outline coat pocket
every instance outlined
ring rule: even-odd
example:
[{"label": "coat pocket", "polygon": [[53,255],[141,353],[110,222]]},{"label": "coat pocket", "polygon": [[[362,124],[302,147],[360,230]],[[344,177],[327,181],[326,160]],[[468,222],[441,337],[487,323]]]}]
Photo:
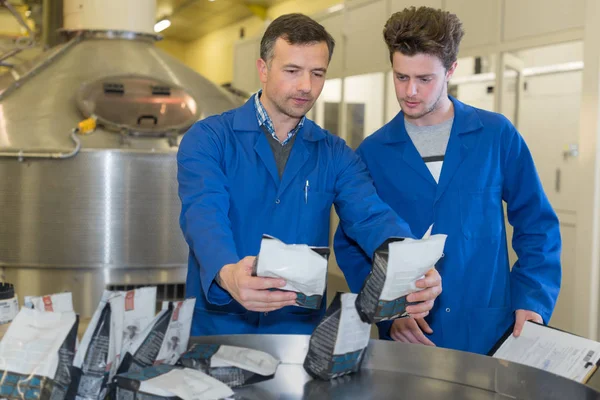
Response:
[{"label": "coat pocket", "polygon": [[464,235],[467,239],[476,238],[499,238],[503,231],[503,221],[502,194],[501,187],[489,187],[473,190],[471,189],[461,190],[459,194],[460,200],[460,206],[461,228]]}]

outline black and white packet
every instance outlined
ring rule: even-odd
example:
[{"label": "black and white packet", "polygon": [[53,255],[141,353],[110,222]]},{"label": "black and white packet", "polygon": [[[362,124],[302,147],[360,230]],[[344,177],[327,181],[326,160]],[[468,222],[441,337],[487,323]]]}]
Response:
[{"label": "black and white packet", "polygon": [[137,371],[117,375],[114,379],[116,400],[200,400],[215,400],[231,398],[233,391],[227,386],[216,379],[196,370],[168,365],[157,365]]},{"label": "black and white packet", "polygon": [[407,316],[406,309],[409,304],[406,299],[408,294],[421,290],[414,284],[426,274],[443,255],[444,246],[447,235],[443,234],[430,235],[431,227],[422,239],[418,240],[407,238],[391,238],[385,241],[374,253],[372,270],[367,277],[359,294],[356,303],[358,312],[362,320],[369,323],[373,323]]},{"label": "black and white packet", "polygon": [[352,293],[337,293],[327,311],[325,316],[311,335],[308,352],[304,362],[304,368],[312,376],[319,379],[328,380],[352,373],[357,372],[360,368],[370,337],[371,324],[363,322],[358,315],[355,304],[357,295]]},{"label": "black and white packet", "polygon": [[194,344],[189,351],[183,354],[178,364],[180,364],[185,367],[199,370],[215,378],[233,388],[255,383],[270,379],[274,376],[280,361],[269,354],[261,351],[247,348],[233,346],[214,344]]},{"label": "black and white packet", "polygon": [[195,298],[189,298],[184,301],[174,302],[166,302],[163,308],[151,323],[134,340],[123,355],[123,359],[118,370],[119,374],[138,371],[151,366],[160,364],[173,365],[177,362],[188,346],[195,303]]}]

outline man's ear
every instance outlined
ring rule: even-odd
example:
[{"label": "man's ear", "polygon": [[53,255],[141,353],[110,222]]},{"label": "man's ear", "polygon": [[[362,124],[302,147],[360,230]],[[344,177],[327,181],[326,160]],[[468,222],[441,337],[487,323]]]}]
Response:
[{"label": "man's ear", "polygon": [[456,60],[455,62],[453,62],[451,66],[446,73],[446,81],[449,81],[452,77],[455,71],[458,64]]},{"label": "man's ear", "polygon": [[268,75],[268,66],[266,61],[261,58],[259,58],[256,62],[256,64],[260,80],[263,84],[266,83]]}]

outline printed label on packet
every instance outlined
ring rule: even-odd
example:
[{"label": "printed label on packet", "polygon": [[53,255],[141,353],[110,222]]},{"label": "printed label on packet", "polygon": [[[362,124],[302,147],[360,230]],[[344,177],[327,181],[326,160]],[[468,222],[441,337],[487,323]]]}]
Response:
[{"label": "printed label on packet", "polygon": [[53,305],[51,296],[47,295],[48,296],[43,296],[43,298],[44,308],[46,312],[53,312]]},{"label": "printed label on packet", "polygon": [[125,300],[125,311],[130,311],[134,309],[135,308],[134,301],[134,296],[135,292],[133,291],[129,291],[126,293]]},{"label": "printed label on packet", "polygon": [[173,312],[172,321],[178,321],[179,317],[179,313],[181,308],[183,304],[183,302],[178,302],[176,307],[174,311]]}]

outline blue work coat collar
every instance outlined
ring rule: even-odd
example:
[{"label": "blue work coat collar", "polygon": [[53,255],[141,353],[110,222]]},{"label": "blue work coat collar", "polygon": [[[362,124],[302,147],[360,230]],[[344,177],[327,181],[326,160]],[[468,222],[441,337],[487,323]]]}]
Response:
[{"label": "blue work coat collar", "polygon": [[233,130],[242,135],[247,134],[251,134],[255,135],[255,142],[254,149],[265,166],[278,188],[278,195],[280,195],[290,184],[309,158],[311,152],[314,148],[314,142],[324,139],[326,135],[325,131],[316,125],[313,121],[306,119],[304,124],[298,131],[289,157],[281,179],[280,180],[272,149],[269,144],[266,136],[262,131],[257,121],[254,101],[251,97],[243,106],[235,110],[235,114],[233,120]]},{"label": "blue work coat collar", "polygon": [[474,134],[482,132],[483,125],[477,112],[474,108],[467,105],[450,96],[449,97],[454,106],[454,119],[439,181],[436,183],[421,156],[410,139],[405,127],[403,112],[399,112],[388,125],[382,136],[382,141],[387,144],[401,146],[402,159],[426,181],[436,187],[436,201],[443,195],[458,169],[471,150],[475,148],[479,135]]}]

